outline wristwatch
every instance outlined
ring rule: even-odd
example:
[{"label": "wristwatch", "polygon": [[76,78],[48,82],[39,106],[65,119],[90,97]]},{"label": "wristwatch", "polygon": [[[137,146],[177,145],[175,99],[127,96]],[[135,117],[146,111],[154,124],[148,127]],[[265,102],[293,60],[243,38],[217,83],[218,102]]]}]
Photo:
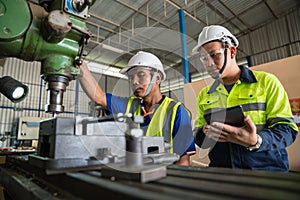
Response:
[{"label": "wristwatch", "polygon": [[253,146],[247,147],[247,150],[252,151],[259,149],[262,143],[262,139],[260,135],[257,134],[257,143]]}]

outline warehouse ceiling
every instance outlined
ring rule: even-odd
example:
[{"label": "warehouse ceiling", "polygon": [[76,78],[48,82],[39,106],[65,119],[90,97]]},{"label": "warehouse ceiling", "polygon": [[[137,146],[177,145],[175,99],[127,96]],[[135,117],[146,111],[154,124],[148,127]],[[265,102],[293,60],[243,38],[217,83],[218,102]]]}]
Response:
[{"label": "warehouse ceiling", "polygon": [[[124,67],[132,55],[139,50],[144,50],[149,51],[157,55],[161,60],[167,69],[176,69],[181,72],[182,64],[182,50],[180,28],[179,10],[182,9],[184,16],[188,56],[191,57],[192,53],[192,49],[196,43],[198,35],[204,26],[212,24],[217,24],[225,26],[229,29],[238,37],[245,35],[277,19],[281,16],[300,6],[300,0],[194,0],[97,0],[89,11],[90,17],[87,24],[89,30],[93,35],[86,48],[87,59],[99,63],[120,68]],[[195,74],[197,69],[190,67],[189,71]]]}]

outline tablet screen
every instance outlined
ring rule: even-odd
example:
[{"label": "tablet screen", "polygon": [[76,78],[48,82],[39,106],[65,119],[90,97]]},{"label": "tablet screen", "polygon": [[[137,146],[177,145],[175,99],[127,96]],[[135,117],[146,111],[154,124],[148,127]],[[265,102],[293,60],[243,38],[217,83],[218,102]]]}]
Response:
[{"label": "tablet screen", "polygon": [[240,127],[245,125],[244,120],[244,118],[243,109],[241,105],[237,105],[239,106],[229,107],[231,108],[222,109],[204,114],[204,117],[208,124],[209,124],[212,122],[219,122],[233,126]]}]

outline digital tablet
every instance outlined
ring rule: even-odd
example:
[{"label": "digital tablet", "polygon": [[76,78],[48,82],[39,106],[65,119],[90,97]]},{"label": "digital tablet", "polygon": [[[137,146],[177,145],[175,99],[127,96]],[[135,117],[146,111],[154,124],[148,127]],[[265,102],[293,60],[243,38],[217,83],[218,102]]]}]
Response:
[{"label": "digital tablet", "polygon": [[204,117],[207,123],[209,124],[212,122],[219,122],[233,126],[237,127],[241,127],[245,125],[244,120],[244,118],[243,109],[241,105],[237,105],[239,106],[229,107],[231,108],[222,109],[208,113],[204,114]]}]

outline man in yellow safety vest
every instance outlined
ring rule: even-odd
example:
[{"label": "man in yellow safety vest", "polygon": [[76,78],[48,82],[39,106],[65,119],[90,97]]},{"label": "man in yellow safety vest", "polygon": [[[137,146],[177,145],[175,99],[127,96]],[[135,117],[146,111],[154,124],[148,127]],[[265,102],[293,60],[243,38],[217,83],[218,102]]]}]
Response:
[{"label": "man in yellow safety vest", "polygon": [[[198,53],[203,64],[210,75],[215,79],[214,83],[202,89],[197,98],[197,117],[195,123],[195,141],[197,145],[205,149],[211,148],[209,154],[210,162],[209,166],[216,167],[239,168],[276,171],[289,171],[289,165],[286,147],[293,143],[298,132],[297,126],[294,122],[287,94],[278,79],[273,75],[265,72],[253,71],[245,66],[238,66],[236,59],[237,47],[239,43],[236,37],[232,34],[224,27],[216,25],[204,27],[198,38],[198,44],[193,51]],[[204,118],[204,114],[221,109],[233,107],[241,104],[244,110],[245,118],[241,120],[245,125],[240,127],[234,126],[220,122],[213,122],[209,124]]]},{"label": "man in yellow safety vest", "polygon": [[143,129],[146,136],[160,136],[164,137],[165,142],[170,144],[171,148],[171,152],[180,155],[180,159],[176,164],[185,165],[189,165],[189,152],[195,152],[195,147],[191,124],[191,120],[189,115],[189,111],[185,108],[183,104],[161,94],[160,88],[160,84],[166,77],[161,61],[156,56],[148,52],[140,51],[132,57],[125,68],[121,69],[120,73],[127,75],[131,87],[133,91],[134,97],[119,97],[103,91],[90,72],[85,62],[80,67],[83,75],[80,81],[82,87],[86,93],[95,103],[104,107],[108,110],[110,114],[121,113],[131,113],[135,115],[140,115],[144,116],[144,122],[139,126]]}]

